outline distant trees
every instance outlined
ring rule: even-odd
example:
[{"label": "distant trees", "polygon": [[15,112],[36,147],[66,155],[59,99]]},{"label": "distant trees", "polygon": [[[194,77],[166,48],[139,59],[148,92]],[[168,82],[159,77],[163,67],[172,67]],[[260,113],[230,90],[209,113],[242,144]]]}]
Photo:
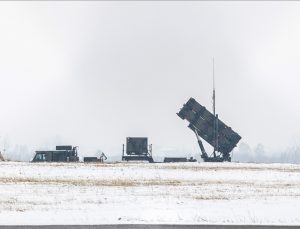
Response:
[{"label": "distant trees", "polygon": [[27,145],[21,145],[17,144],[13,147],[9,147],[11,148],[6,149],[5,154],[5,158],[6,156],[7,160],[14,161],[28,161],[32,158],[33,154],[33,151],[29,149]]},{"label": "distant trees", "polygon": [[233,161],[245,162],[264,163],[289,163],[300,164],[300,149],[299,147],[295,147],[289,148],[286,150],[282,152],[266,152],[264,147],[262,144],[258,144],[253,150],[247,143],[243,142],[241,142],[237,150],[234,151],[233,157]]},{"label": "distant trees", "polygon": [[38,147],[29,147],[28,145],[24,144],[12,144],[10,138],[7,136],[1,139],[0,144],[0,152],[1,150],[3,156],[6,160],[13,161],[30,161],[33,157],[35,153],[35,150],[39,149],[41,150],[54,149],[56,145],[60,145],[63,139],[59,136],[57,135],[49,139]]}]

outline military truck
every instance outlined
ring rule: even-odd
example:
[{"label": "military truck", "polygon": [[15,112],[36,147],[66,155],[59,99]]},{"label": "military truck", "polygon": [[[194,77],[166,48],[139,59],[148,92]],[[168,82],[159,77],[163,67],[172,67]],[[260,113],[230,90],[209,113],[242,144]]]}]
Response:
[{"label": "military truck", "polygon": [[60,146],[56,146],[56,150],[52,150],[38,151],[35,152],[35,155],[32,161],[33,162],[75,162],[79,161],[79,159],[77,151],[78,146],[66,145],[62,145]]}]

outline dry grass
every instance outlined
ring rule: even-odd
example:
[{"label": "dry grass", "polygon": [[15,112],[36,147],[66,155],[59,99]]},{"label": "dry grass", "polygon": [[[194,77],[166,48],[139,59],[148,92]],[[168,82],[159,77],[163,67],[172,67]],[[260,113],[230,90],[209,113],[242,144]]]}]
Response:
[{"label": "dry grass", "polygon": [[42,185],[48,184],[57,185],[61,185],[84,186],[111,186],[113,187],[118,186],[122,187],[145,186],[161,186],[159,185],[168,186],[174,186],[179,185],[182,183],[180,181],[174,180],[133,180],[122,179],[106,180],[99,180],[77,179],[53,179],[49,178],[49,179],[45,178],[41,179],[36,178],[18,177],[0,177],[0,183],[5,184],[13,184],[22,183]]},{"label": "dry grass", "polygon": [[284,165],[281,167],[275,167],[271,165],[273,164],[267,165],[262,166],[258,164],[249,165],[249,164],[242,165],[244,164],[238,164],[241,166],[236,166],[236,164],[230,165],[228,164],[224,165],[219,163],[217,164],[211,164],[211,167],[206,164],[197,164],[193,165],[181,164],[173,164],[175,165],[169,164],[170,165],[160,166],[154,165],[155,169],[163,169],[182,170],[203,171],[271,171],[300,173],[300,166],[292,165]]},{"label": "dry grass", "polygon": [[[204,171],[270,171],[287,172],[300,173],[300,166],[298,165],[283,164],[279,167],[272,164],[259,164],[227,163],[149,163],[132,163],[116,162],[94,163],[87,163],[75,162],[66,163],[52,162],[50,163],[31,163],[31,166],[35,166],[39,167],[44,165],[53,167],[76,168],[84,168],[88,167],[101,168],[133,168],[137,167],[147,169],[179,170]],[[21,163],[17,166],[28,166],[28,163]],[[9,165],[10,163],[5,162],[1,162]]]},{"label": "dry grass", "polygon": [[276,182],[278,183],[270,182],[257,182],[253,181],[229,180],[196,180],[156,179],[142,179],[138,180],[132,179],[112,179],[108,180],[90,179],[76,179],[44,178],[22,177],[0,177],[0,184],[19,184],[42,185],[55,185],[70,186],[105,187],[133,187],[166,186],[171,186],[194,187],[199,187],[199,188],[213,185],[221,188],[222,186],[226,191],[228,188],[228,186],[235,187],[235,189],[243,188],[268,189],[279,189],[289,190],[287,189],[299,190],[300,194],[300,183],[296,182]]}]

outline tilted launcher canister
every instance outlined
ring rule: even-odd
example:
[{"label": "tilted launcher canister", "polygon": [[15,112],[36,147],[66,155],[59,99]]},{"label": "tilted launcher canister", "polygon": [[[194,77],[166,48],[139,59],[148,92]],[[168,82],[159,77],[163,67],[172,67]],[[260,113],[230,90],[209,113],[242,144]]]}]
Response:
[{"label": "tilted launcher canister", "polygon": [[[177,115],[184,120],[185,118],[189,123],[189,128],[194,131],[197,137],[200,148],[202,153],[201,157],[202,157],[204,161],[220,162],[223,161],[231,161],[230,153],[240,140],[241,136],[234,131],[218,118],[218,115],[215,116],[211,113],[203,106],[198,103],[194,98],[190,98],[186,104],[181,109]],[[200,137],[210,144],[214,149],[213,155],[209,156],[206,152],[201,141]]]}]

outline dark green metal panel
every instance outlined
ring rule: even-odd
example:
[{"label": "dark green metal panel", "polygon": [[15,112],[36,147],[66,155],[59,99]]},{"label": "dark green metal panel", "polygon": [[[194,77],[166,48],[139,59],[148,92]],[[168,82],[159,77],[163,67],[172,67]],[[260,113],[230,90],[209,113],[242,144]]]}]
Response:
[{"label": "dark green metal panel", "polygon": [[131,155],[147,155],[148,153],[148,138],[142,137],[128,137],[127,139],[126,150],[126,154]]}]

